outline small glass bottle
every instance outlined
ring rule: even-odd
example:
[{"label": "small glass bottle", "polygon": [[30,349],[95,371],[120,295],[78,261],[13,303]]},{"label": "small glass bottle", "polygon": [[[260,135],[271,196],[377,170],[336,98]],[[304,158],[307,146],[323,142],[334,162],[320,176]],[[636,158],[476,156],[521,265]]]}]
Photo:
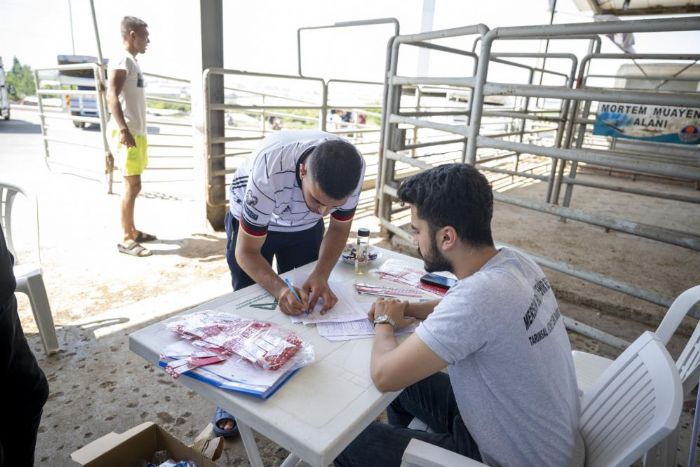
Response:
[{"label": "small glass bottle", "polygon": [[369,239],[370,231],[366,228],[360,228],[358,231],[355,252],[355,273],[359,275],[367,274],[369,262]]}]

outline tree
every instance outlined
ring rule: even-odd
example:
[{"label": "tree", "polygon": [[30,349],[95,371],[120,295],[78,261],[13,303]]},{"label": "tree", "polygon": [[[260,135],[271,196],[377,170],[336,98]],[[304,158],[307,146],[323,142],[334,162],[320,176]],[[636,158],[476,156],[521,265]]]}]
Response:
[{"label": "tree", "polygon": [[12,69],[7,73],[6,82],[14,87],[14,92],[9,95],[15,100],[21,99],[29,95],[34,95],[36,91],[33,73],[30,66],[21,64],[17,57],[14,57]]}]

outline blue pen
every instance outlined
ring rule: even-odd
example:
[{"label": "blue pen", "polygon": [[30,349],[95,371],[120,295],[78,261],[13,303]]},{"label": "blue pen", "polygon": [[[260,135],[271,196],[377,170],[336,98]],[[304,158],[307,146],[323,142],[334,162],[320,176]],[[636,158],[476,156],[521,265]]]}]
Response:
[{"label": "blue pen", "polygon": [[[288,278],[284,278],[284,281],[295,298],[295,299],[303,305],[303,302],[298,294],[296,290],[293,286],[291,282]],[[308,311],[305,312],[308,313]]]}]

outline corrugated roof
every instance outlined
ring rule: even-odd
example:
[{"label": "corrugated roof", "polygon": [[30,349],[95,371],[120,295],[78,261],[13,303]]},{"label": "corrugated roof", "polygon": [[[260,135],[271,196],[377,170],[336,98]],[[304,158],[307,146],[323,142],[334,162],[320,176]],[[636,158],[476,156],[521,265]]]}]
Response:
[{"label": "corrugated roof", "polygon": [[696,13],[700,12],[700,0],[573,0],[580,11],[592,11],[596,14],[610,14],[618,16],[670,14]]}]

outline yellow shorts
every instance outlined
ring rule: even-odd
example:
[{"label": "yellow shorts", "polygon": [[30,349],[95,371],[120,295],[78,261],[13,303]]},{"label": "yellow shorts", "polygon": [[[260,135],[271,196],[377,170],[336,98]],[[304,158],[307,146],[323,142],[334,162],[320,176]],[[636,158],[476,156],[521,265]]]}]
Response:
[{"label": "yellow shorts", "polygon": [[141,175],[144,171],[148,164],[147,145],[147,139],[146,135],[136,134],[132,133],[136,146],[131,148],[128,148],[120,142],[120,133],[119,129],[112,129],[110,138],[111,138],[110,145],[116,163],[121,170],[124,176]]}]

